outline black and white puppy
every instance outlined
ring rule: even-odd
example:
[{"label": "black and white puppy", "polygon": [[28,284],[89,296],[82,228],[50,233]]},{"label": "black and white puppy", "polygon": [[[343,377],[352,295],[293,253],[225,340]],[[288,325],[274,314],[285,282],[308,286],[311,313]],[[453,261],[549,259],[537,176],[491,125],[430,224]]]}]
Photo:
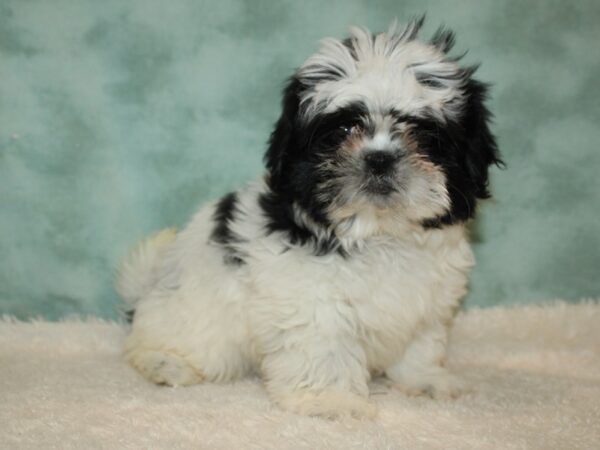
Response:
[{"label": "black and white puppy", "polygon": [[467,274],[475,262],[465,234],[465,222],[474,216],[477,200],[488,197],[488,166],[500,163],[496,143],[488,127],[490,114],[484,105],[487,87],[472,78],[473,68],[463,68],[447,54],[454,41],[452,33],[441,28],[428,43],[417,38],[423,20],[415,20],[401,30],[395,23],[387,32],[377,34],[355,27],[347,40],[325,39],[320,49],[297,70],[284,90],[283,109],[265,154],[266,175],[260,180],[201,209],[182,231],[166,230],[141,243],[122,264],[116,286],[135,316],[125,347],[127,360],[153,382],[174,385],[233,380],[253,371],[260,373],[272,400],[285,409],[311,415],[374,415],[367,384],[372,374],[385,375],[392,384],[410,393],[426,393],[435,397],[457,396],[466,386],[443,367],[448,330],[458,303],[466,292]]}]

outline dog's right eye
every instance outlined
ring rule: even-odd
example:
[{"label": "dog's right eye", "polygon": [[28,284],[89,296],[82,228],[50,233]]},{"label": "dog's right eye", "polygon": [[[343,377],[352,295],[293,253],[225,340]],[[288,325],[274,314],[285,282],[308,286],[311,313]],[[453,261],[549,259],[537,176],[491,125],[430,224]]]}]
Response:
[{"label": "dog's right eye", "polygon": [[352,127],[347,125],[342,125],[337,129],[342,132],[346,134],[350,134]]},{"label": "dog's right eye", "polygon": [[343,124],[338,127],[338,131],[343,134],[345,135],[349,135],[355,133],[359,131],[359,126],[356,124]]}]

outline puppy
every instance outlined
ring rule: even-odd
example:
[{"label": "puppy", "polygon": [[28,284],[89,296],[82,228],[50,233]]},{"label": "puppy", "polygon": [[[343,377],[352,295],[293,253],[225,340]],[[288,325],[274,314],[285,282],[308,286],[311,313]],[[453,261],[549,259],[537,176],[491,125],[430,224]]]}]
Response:
[{"label": "puppy", "polygon": [[272,400],[286,410],[308,415],[335,416],[371,416],[376,412],[369,400],[368,380],[374,375],[385,375],[391,384],[411,394],[426,393],[436,398],[457,396],[466,386],[443,367],[448,329],[467,284],[467,274],[475,262],[465,234],[465,224],[475,213],[477,200],[488,197],[488,166],[501,163],[494,137],[487,126],[491,115],[484,105],[486,86],[472,78],[474,68],[463,68],[447,54],[454,42],[453,33],[441,28],[429,42],[417,39],[422,18],[401,29],[394,23],[387,32],[377,34],[355,27],[347,40],[324,39],[319,51],[307,59],[293,75],[283,93],[283,111],[273,130],[265,157],[266,173],[259,181],[202,208],[182,231],[166,230],[141,243],[121,265],[116,285],[134,319],[125,344],[125,357],[143,376],[156,383],[172,385],[233,381],[251,372],[259,373]]}]

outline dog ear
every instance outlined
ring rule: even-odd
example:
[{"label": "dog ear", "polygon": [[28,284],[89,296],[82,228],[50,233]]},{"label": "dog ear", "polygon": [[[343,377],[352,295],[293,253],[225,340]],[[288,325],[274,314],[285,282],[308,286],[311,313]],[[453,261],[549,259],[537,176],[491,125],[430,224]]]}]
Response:
[{"label": "dog ear", "polygon": [[468,76],[464,89],[466,100],[464,112],[461,120],[461,124],[466,142],[464,150],[464,163],[466,172],[472,183],[474,195],[478,198],[489,198],[488,183],[488,170],[490,165],[494,164],[500,167],[505,166],[500,157],[495,138],[489,128],[492,116],[485,104],[487,97],[488,86]]},{"label": "dog ear", "polygon": [[300,82],[296,77],[292,77],[286,86],[283,91],[282,108],[282,112],[270,137],[268,148],[264,156],[264,160],[268,173],[268,182],[271,187],[279,186],[282,181],[281,178],[286,159],[293,152],[292,146],[294,142],[294,133],[297,123],[300,101],[299,96],[302,86]]}]

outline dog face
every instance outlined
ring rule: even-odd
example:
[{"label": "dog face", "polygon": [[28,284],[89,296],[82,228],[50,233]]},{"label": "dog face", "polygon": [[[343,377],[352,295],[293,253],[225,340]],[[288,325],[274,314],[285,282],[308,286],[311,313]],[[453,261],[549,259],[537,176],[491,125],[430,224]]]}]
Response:
[{"label": "dog face", "polygon": [[440,29],[428,44],[416,38],[423,20],[414,20],[402,31],[395,24],[387,32],[374,35],[363,29],[353,29],[350,38],[344,41],[329,39],[323,41],[322,47],[299,68],[284,91],[283,112],[272,135],[265,159],[269,173],[268,184],[274,195],[291,206],[296,217],[309,224],[333,227],[339,235],[351,229],[356,237],[372,234],[403,222],[430,228],[467,220],[473,216],[477,199],[488,197],[488,166],[500,162],[494,138],[488,128],[490,115],[484,104],[487,87],[472,78],[474,69],[461,68],[456,60],[447,55],[454,41],[452,32]]}]

